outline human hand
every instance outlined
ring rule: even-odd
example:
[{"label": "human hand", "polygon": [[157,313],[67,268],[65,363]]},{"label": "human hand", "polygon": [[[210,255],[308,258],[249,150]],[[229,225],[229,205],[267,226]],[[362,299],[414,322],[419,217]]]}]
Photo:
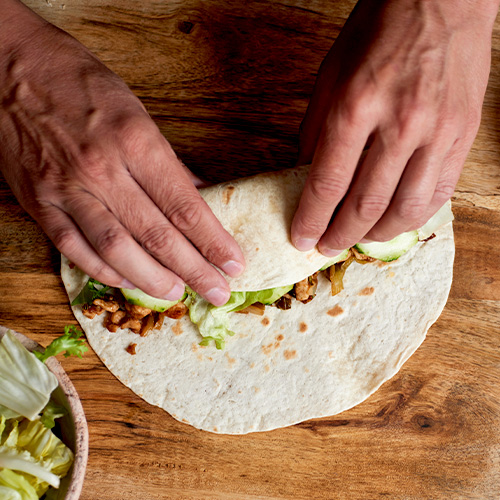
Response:
[{"label": "human hand", "polygon": [[236,242],[223,228],[200,196],[195,186],[196,178],[179,160],[142,105],[118,76],[110,71],[76,40],[42,20],[15,0],[10,2],[10,19],[0,37],[0,90],[3,106],[0,112],[0,168],[20,203],[39,223],[60,251],[87,274],[102,282],[115,287],[139,288],[156,297],[175,300],[183,296],[184,282],[215,305],[221,305],[228,300],[230,291],[226,280],[210,263],[232,276],[240,274],[244,266],[244,258]]},{"label": "human hand", "polygon": [[[322,253],[332,256],[362,240],[387,241],[401,233],[422,226],[452,195],[467,155],[477,132],[490,66],[491,32],[499,0],[492,2],[444,0],[439,2],[396,0],[382,1],[360,0],[321,67],[307,112],[301,127],[299,163],[312,165],[292,226],[292,240],[299,250],[309,250],[317,244]],[[365,146],[369,146],[366,156],[358,163]]]}]

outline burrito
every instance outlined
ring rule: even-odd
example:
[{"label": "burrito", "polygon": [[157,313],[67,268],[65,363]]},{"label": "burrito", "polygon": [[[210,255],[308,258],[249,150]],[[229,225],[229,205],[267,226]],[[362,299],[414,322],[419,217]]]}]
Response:
[{"label": "burrito", "polygon": [[392,377],[423,341],[427,331],[443,309],[451,286],[454,248],[450,209],[447,205],[419,231],[405,233],[389,243],[358,245],[332,260],[316,251],[300,252],[290,242],[289,228],[307,176],[307,166],[224,183],[202,190],[202,195],[224,226],[234,237],[244,252],[247,268],[242,276],[227,279],[233,291],[228,305],[216,309],[188,288],[183,300],[176,304],[151,298],[137,290],[110,290],[96,283],[62,257],[62,278],[75,314],[94,350],[115,376],[145,400],[164,409],[178,420],[211,432],[237,434],[274,429],[317,417],[334,415],[363,401],[385,381]]}]

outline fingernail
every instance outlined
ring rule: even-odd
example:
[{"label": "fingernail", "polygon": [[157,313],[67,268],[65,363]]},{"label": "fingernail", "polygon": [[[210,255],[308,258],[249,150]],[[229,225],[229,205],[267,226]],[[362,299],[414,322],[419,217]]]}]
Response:
[{"label": "fingernail", "polygon": [[361,243],[365,243],[363,244],[371,243],[374,241],[372,240],[367,238],[363,238],[358,242]]},{"label": "fingernail", "polygon": [[135,285],[126,279],[125,279],[121,282],[120,287],[120,288],[133,289],[137,288],[136,287]]},{"label": "fingernail", "polygon": [[204,297],[215,306],[220,306],[225,304],[229,300],[230,294],[229,292],[223,289],[219,288],[213,288],[204,294]]},{"label": "fingernail", "polygon": [[181,298],[185,291],[185,285],[180,283],[176,283],[172,289],[166,294],[164,298],[167,300],[172,300],[170,301],[178,300]]},{"label": "fingernail", "polygon": [[322,254],[328,257],[334,257],[338,255],[344,251],[342,250],[340,250],[328,248],[323,248],[319,250]]},{"label": "fingernail", "polygon": [[314,248],[319,240],[305,238],[301,238],[295,241],[295,246],[298,250],[303,251],[308,251]]},{"label": "fingernail", "polygon": [[236,261],[232,260],[230,260],[223,264],[221,267],[224,272],[230,276],[233,277],[239,276],[243,271],[244,269],[243,265]]}]

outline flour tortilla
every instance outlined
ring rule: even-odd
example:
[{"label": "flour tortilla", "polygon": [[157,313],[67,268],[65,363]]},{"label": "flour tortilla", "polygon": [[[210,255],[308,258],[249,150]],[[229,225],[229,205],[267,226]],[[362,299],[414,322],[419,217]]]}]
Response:
[{"label": "flour tortilla", "polygon": [[[320,274],[317,295],[308,305],[295,301],[288,312],[267,306],[264,316],[231,314],[231,326],[236,335],[227,339],[225,350],[198,346],[201,337],[187,316],[177,321],[166,319],[162,329],[142,338],[126,329],[111,334],[103,325],[102,315],[90,320],[83,315],[80,306],[74,306],[73,310],[92,347],[111,372],[123,383],[143,399],[164,409],[178,420],[215,433],[240,434],[275,429],[313,418],[333,415],[359,404],[396,373],[423,341],[430,326],[435,322],[445,305],[451,284],[454,253],[453,231],[450,223],[438,230],[435,238],[419,244],[393,263],[352,264],[346,272],[343,291],[332,298],[329,281]],[[204,197],[224,225],[237,239],[245,253],[248,269],[242,278],[231,280],[232,290],[257,290],[296,282],[317,271],[328,259],[314,251],[305,254],[296,251],[289,241],[288,229],[308,170],[301,168],[224,184],[205,190]],[[70,269],[67,259],[62,258],[62,278],[71,302],[85,284],[88,277],[76,268]],[[137,343],[136,355],[129,355],[125,349],[131,343]]]}]

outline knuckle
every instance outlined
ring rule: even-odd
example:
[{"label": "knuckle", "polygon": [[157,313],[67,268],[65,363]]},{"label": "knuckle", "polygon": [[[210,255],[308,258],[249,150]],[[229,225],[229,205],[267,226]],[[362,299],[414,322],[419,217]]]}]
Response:
[{"label": "knuckle", "polygon": [[117,133],[118,135],[118,142],[121,148],[128,157],[136,158],[144,156],[149,154],[153,145],[152,137],[157,136],[152,133],[150,120],[144,115],[141,113],[129,116],[120,123]]},{"label": "knuckle", "polygon": [[79,245],[79,238],[76,232],[71,228],[67,227],[63,227],[55,230],[51,236],[51,238],[55,245],[62,254],[69,257],[69,256],[74,255],[76,250]]},{"label": "knuckle", "polygon": [[434,198],[435,202],[441,202],[443,203],[448,200],[453,196],[455,189],[455,183],[450,182],[447,178],[438,182],[435,189]]},{"label": "knuckle", "polygon": [[230,254],[229,249],[225,242],[222,239],[216,238],[211,241],[204,247],[203,245],[199,247],[208,261],[214,263],[214,264],[223,263],[228,259]]},{"label": "knuckle", "polygon": [[89,180],[93,183],[97,184],[109,182],[110,169],[109,168],[109,162],[103,150],[99,146],[87,144],[81,145],[78,160],[78,165],[81,167],[77,169],[77,175],[79,174],[85,181]]},{"label": "knuckle", "polygon": [[95,238],[95,246],[99,253],[105,256],[111,256],[115,254],[118,248],[126,242],[127,238],[127,234],[124,230],[114,226],[106,228],[97,234]]},{"label": "knuckle", "polygon": [[201,204],[194,201],[191,196],[186,197],[168,212],[168,217],[173,225],[183,233],[188,233],[198,229],[202,218],[203,208],[199,205]]},{"label": "knuckle", "polygon": [[370,194],[364,194],[358,196],[355,200],[353,209],[356,217],[359,221],[367,223],[379,219],[380,217],[385,211],[389,203],[389,199],[382,195]]},{"label": "knuckle", "polygon": [[318,216],[319,215],[311,216],[309,215],[306,217],[301,216],[294,219],[292,229],[292,234],[301,236],[305,235],[310,238],[319,237],[324,233],[331,215],[326,215],[321,221]]},{"label": "knuckle", "polygon": [[421,218],[426,211],[428,205],[424,199],[418,198],[406,198],[397,203],[396,207],[396,214],[399,219],[406,221],[410,223]]},{"label": "knuckle", "polygon": [[395,134],[395,141],[398,143],[407,144],[414,141],[416,135],[421,133],[421,130],[425,129],[425,124],[429,122],[428,117],[428,113],[426,105],[418,101],[414,101],[406,108],[398,113],[396,120],[396,124],[397,130]]},{"label": "knuckle", "polygon": [[314,199],[322,202],[327,201],[333,202],[341,199],[347,190],[348,185],[343,178],[332,175],[319,176],[318,174],[314,174],[310,173],[310,191]]},{"label": "knuckle", "polygon": [[176,238],[175,235],[175,231],[170,225],[159,225],[146,228],[142,233],[139,240],[143,248],[151,255],[163,255],[170,254],[174,251]]},{"label": "knuckle", "polygon": [[371,116],[377,102],[377,92],[376,87],[370,79],[365,77],[361,78],[359,77],[351,80],[345,89],[343,97],[339,102],[341,108],[339,110],[347,123],[356,126],[365,123]]}]

